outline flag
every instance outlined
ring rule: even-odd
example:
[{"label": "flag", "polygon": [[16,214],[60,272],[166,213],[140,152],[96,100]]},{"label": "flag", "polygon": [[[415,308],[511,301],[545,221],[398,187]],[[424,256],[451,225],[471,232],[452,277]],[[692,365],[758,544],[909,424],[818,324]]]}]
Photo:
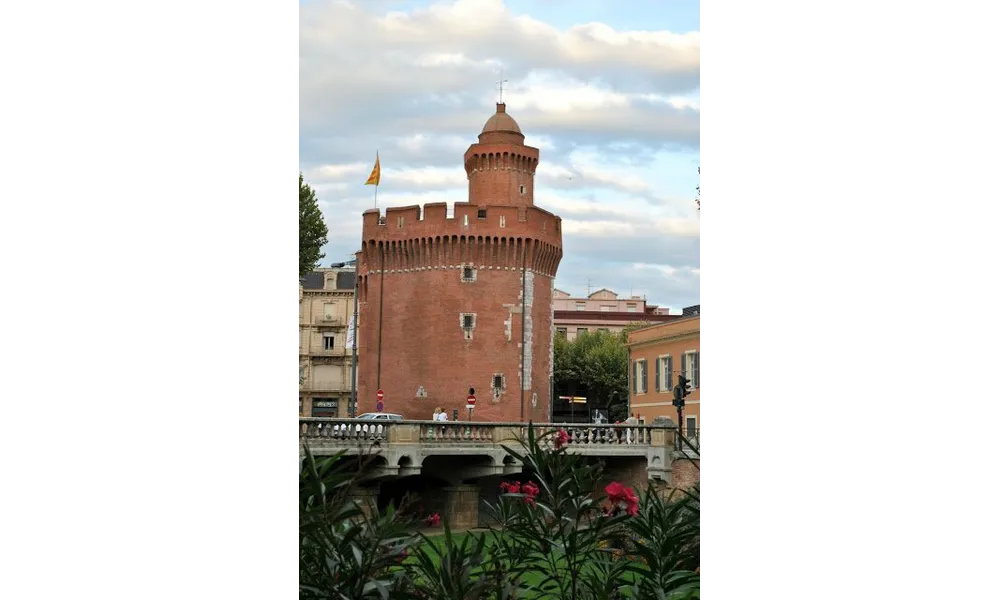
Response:
[{"label": "flag", "polygon": [[379,158],[377,153],[376,163],[365,185],[373,185],[378,186],[380,181],[380,167]]},{"label": "flag", "polygon": [[357,318],[352,316],[352,318],[348,326],[347,338],[345,346],[349,349],[353,349],[355,342],[355,319]]}]

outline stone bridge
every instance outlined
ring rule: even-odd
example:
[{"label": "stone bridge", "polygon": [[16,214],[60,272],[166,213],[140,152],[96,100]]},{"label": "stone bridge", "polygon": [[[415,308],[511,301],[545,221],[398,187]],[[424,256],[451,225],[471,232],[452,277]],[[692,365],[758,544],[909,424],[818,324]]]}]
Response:
[{"label": "stone bridge", "polygon": [[[473,527],[483,523],[478,511],[481,500],[495,501],[500,479],[520,474],[523,468],[502,446],[520,450],[518,437],[526,438],[528,427],[522,423],[441,422],[427,421],[365,421],[325,418],[300,418],[300,442],[318,456],[329,456],[344,451],[346,455],[372,455],[356,492],[359,499],[368,498],[382,507],[390,501],[399,502],[405,492],[417,496],[427,512],[438,511],[449,518],[453,527]],[[653,425],[535,424],[536,435],[555,429],[565,429],[569,435],[567,451],[584,455],[604,463],[606,479],[622,481],[642,489],[649,479],[671,488],[671,473],[675,456],[675,430],[673,426]],[[551,447],[551,437],[542,443]]]}]

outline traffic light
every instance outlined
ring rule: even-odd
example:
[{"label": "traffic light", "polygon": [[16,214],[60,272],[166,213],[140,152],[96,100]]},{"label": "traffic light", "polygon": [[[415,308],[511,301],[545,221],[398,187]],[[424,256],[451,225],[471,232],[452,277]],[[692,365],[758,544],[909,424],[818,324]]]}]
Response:
[{"label": "traffic light", "polygon": [[691,382],[687,378],[680,374],[679,379],[679,387],[681,391],[682,397],[685,397],[691,393]]}]

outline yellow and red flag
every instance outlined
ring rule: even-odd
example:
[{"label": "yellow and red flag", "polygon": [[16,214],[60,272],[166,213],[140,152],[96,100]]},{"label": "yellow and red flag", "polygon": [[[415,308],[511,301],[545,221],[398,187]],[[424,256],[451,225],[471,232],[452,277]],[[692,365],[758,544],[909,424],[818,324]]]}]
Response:
[{"label": "yellow and red flag", "polygon": [[373,185],[378,186],[380,181],[380,167],[379,158],[377,152],[376,162],[372,171],[365,185]]}]

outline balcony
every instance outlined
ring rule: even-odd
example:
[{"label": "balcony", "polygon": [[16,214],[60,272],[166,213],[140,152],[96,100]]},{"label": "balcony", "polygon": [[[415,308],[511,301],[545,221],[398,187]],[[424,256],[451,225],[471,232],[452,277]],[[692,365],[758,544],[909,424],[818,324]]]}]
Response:
[{"label": "balcony", "polygon": [[345,327],[346,325],[344,318],[330,315],[322,315],[314,317],[314,325],[318,327]]},{"label": "balcony", "polygon": [[309,355],[316,357],[340,357],[351,356],[351,351],[343,347],[339,347],[330,349],[318,348],[313,347],[309,351]]}]

